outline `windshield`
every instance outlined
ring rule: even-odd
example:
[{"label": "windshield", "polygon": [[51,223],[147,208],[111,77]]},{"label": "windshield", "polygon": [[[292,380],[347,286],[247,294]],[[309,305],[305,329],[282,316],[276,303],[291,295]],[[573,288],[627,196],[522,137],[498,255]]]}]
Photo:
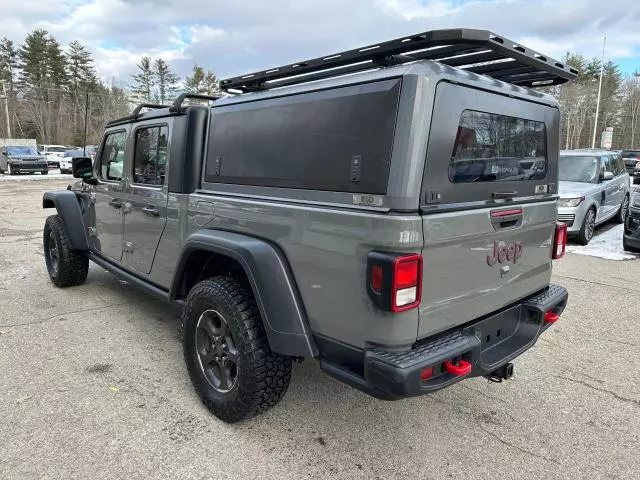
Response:
[{"label": "windshield", "polygon": [[38,153],[34,147],[22,146],[8,146],[7,151],[9,155],[31,155],[36,156],[39,154]]},{"label": "windshield", "polygon": [[598,157],[592,156],[560,156],[559,161],[559,180],[563,181],[567,181],[587,183],[596,183],[598,167]]},{"label": "windshield", "polygon": [[49,147],[46,149],[50,152],[61,153],[67,151],[68,149],[64,147]]}]

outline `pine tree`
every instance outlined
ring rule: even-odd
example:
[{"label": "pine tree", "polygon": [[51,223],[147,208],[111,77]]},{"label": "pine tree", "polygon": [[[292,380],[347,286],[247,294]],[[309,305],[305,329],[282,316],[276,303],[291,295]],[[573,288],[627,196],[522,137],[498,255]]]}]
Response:
[{"label": "pine tree", "polygon": [[155,77],[150,56],[143,56],[137,66],[140,72],[132,76],[135,84],[132,90],[135,99],[140,102],[150,102],[152,98],[152,92],[155,85]]},{"label": "pine tree", "polygon": [[220,93],[218,81],[214,73],[210,71],[205,72],[204,68],[196,64],[194,64],[192,75],[185,79],[185,90],[190,93],[202,94],[207,95],[214,96]]},{"label": "pine tree", "polygon": [[0,82],[4,81],[8,92],[13,92],[15,82],[16,84],[18,69],[18,51],[13,42],[7,38],[3,38],[0,42]]},{"label": "pine tree", "polygon": [[48,70],[48,51],[49,47],[48,32],[42,29],[37,29],[27,35],[18,52],[21,71],[20,77],[20,81],[26,88],[42,88],[46,82]]},{"label": "pine tree", "polygon": [[77,41],[72,41],[68,47],[67,61],[70,80],[70,87],[73,92],[94,90],[98,83],[95,71],[94,62],[91,54],[84,45]]},{"label": "pine tree", "polygon": [[47,38],[47,78],[49,85],[57,90],[67,89],[69,82],[69,77],[67,73],[67,60],[57,40],[53,37],[49,35]]},{"label": "pine tree", "polygon": [[167,62],[160,58],[154,62],[154,71],[153,71],[158,88],[158,97],[161,104],[164,104],[165,102],[174,98],[178,90],[178,86],[177,85],[180,79],[171,69]]}]

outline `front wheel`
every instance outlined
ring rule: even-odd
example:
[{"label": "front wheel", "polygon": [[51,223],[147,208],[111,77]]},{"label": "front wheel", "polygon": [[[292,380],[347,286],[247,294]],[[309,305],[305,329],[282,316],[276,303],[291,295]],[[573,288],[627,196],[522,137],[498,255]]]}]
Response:
[{"label": "front wheel", "polygon": [[625,223],[627,215],[628,215],[629,207],[629,197],[630,196],[626,195],[625,196],[618,212],[616,216],[616,219],[617,223]]},{"label": "front wheel", "polygon": [[85,282],[88,274],[89,260],[87,256],[83,252],[70,249],[66,230],[61,218],[57,215],[47,217],[45,224],[43,235],[43,242],[46,266],[50,277],[53,283],[59,287],[65,287],[79,285]]},{"label": "front wheel", "polygon": [[197,283],[189,292],[182,317],[183,345],[185,362],[192,382],[203,402],[212,413],[225,422],[234,423],[263,412],[277,404],[286,393],[291,377],[291,358],[277,354],[270,350],[259,312],[251,292],[233,277],[217,277]]},{"label": "front wheel", "polygon": [[7,167],[7,173],[10,175],[15,175],[15,171],[12,167],[11,164],[8,164]]},{"label": "front wheel", "polygon": [[596,216],[596,212],[595,208],[590,208],[586,214],[581,228],[578,235],[578,242],[582,245],[587,245],[590,241],[592,239],[595,228]]},{"label": "front wheel", "polygon": [[44,170],[40,173],[43,175],[48,175],[49,171],[48,173],[48,170]]}]

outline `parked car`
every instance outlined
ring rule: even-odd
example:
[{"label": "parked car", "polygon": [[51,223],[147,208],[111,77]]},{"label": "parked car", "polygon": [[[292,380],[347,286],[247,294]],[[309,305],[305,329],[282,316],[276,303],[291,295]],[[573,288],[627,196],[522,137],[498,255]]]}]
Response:
[{"label": "parked car", "polygon": [[38,149],[39,153],[45,157],[48,163],[49,167],[54,168],[60,168],[60,159],[69,148],[62,145],[38,145]]},{"label": "parked car", "polygon": [[44,175],[48,175],[48,167],[46,159],[41,155],[37,151],[34,147],[26,146],[8,146],[0,147],[0,174],[7,173],[10,175],[25,173],[32,173],[39,172]]},{"label": "parked car", "polygon": [[576,237],[579,243],[585,245],[592,239],[595,227],[613,218],[621,224],[625,221],[629,206],[630,182],[621,155],[604,150],[585,149],[579,150],[561,151],[559,161],[559,183],[558,220],[568,225],[568,235]]},{"label": "parked car", "polygon": [[636,149],[628,149],[626,150],[622,150],[621,154],[623,158],[625,165],[627,171],[632,179],[634,184],[640,183],[640,150]]},{"label": "parked car", "polygon": [[[569,297],[565,288],[551,284],[552,260],[564,256],[566,225],[557,222],[559,107],[553,96],[528,88],[539,82],[562,83],[576,77],[577,71],[486,30],[461,29],[426,32],[297,64],[222,81],[222,88],[241,93],[227,98],[208,97],[211,106],[182,103],[195,95],[183,93],[169,108],[159,107],[142,114],[142,104],[129,116],[106,123],[97,161],[74,157],[74,175],[82,180],[67,189],[44,193],[43,207],[58,210],[45,221],[43,236],[46,267],[52,283],[61,288],[84,283],[90,261],[182,310],[183,356],[193,385],[207,407],[222,420],[235,423],[277,405],[288,389],[293,359],[316,358],[324,372],[379,399],[392,400],[427,394],[472,377],[485,376],[497,382],[512,377],[513,359],[529,349],[562,314]],[[481,75],[453,67],[468,64],[469,44]],[[510,61],[509,69],[521,72],[511,78],[497,59]],[[334,68],[347,66],[351,75],[346,77]],[[440,64],[435,46],[445,47]],[[269,82],[274,73],[290,76]]]},{"label": "parked car", "polygon": [[60,159],[60,173],[67,174],[72,173],[72,158],[85,156],[83,150],[75,148],[75,149],[67,150]]}]

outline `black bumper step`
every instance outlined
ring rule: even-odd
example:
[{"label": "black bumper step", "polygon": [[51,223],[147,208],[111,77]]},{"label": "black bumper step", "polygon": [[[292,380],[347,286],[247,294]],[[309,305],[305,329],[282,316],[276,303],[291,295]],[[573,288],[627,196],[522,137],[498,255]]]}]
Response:
[{"label": "black bumper step", "polygon": [[[411,350],[399,351],[377,348],[366,350],[364,357],[364,377],[344,367],[321,360],[321,367],[327,373],[378,398],[393,400],[432,392],[444,388],[465,378],[488,375],[521,354],[533,345],[541,334],[550,324],[545,322],[545,314],[550,311],[559,316],[567,305],[568,296],[565,288],[552,284],[548,288],[525,300],[494,314],[462,327],[418,343]],[[470,368],[463,374],[455,374],[456,370],[451,368],[452,364],[465,365]],[[427,379],[421,378],[424,369],[432,369],[432,375]]]}]

